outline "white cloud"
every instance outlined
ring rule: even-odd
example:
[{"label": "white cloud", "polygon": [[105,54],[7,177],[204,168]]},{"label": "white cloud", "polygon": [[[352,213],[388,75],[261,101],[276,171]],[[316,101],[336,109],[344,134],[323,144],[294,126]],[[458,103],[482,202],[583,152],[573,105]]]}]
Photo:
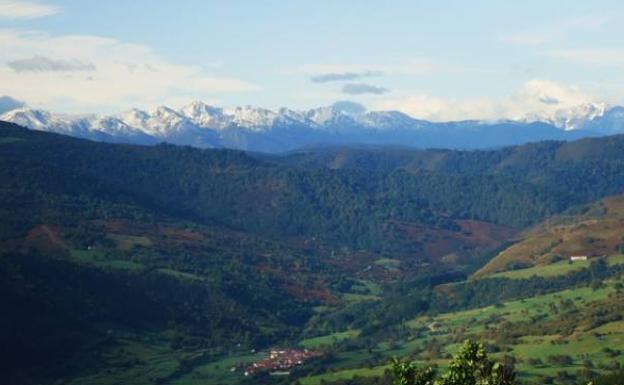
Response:
[{"label": "white cloud", "polygon": [[390,64],[361,64],[345,63],[323,64],[305,64],[282,72],[289,74],[313,76],[321,76],[325,74],[361,74],[406,75],[416,75],[429,73],[442,70],[449,69],[450,67],[441,65],[428,58],[415,58]]},{"label": "white cloud", "polygon": [[[257,86],[240,79],[209,75],[201,67],[173,64],[158,55],[148,46],[121,42],[117,40],[95,36],[81,35],[51,36],[42,32],[7,30],[0,30],[0,50],[3,54],[4,63],[0,63],[0,94],[7,94],[26,101],[30,104],[74,112],[97,110],[113,110],[132,106],[145,107],[177,100],[197,98],[214,99],[216,94],[232,92],[247,92],[257,90]],[[32,64],[32,58],[46,58],[47,66],[41,66],[41,60],[37,60],[37,70],[25,71],[23,65],[16,70],[15,63]],[[82,71],[76,71],[77,63],[82,64]]]},{"label": "white cloud", "polygon": [[8,18],[13,19],[26,18],[37,18],[52,15],[60,12],[60,7],[52,5],[40,3],[26,1],[4,0],[0,0],[0,18]]},{"label": "white cloud", "polygon": [[524,45],[535,46],[547,44],[564,38],[575,31],[592,30],[602,27],[610,22],[620,19],[613,13],[599,13],[595,14],[591,14],[570,18],[553,20],[546,25],[533,30],[516,33],[500,38],[501,41],[517,45]]},{"label": "white cloud", "polygon": [[527,82],[518,90],[506,98],[499,99],[489,98],[463,99],[447,99],[424,94],[413,95],[405,94],[401,97],[381,101],[374,105],[375,109],[386,110],[390,109],[402,111],[416,118],[438,121],[450,121],[471,119],[488,120],[532,118],[542,116],[551,116],[557,111],[589,103],[597,103],[598,99],[594,95],[575,86],[562,85],[551,81],[534,79]]},{"label": "white cloud", "polygon": [[556,58],[579,63],[605,67],[624,67],[624,50],[620,49],[611,49],[592,48],[588,49],[578,49],[556,50],[550,52],[549,56]]},{"label": "white cloud", "polygon": [[503,114],[500,105],[494,101],[489,99],[467,99],[463,100],[455,99],[447,99],[425,94],[406,96],[383,101],[374,105],[372,109],[383,110],[398,110],[418,119],[423,119],[433,121],[455,121],[471,119],[490,120],[499,119]]},{"label": "white cloud", "polygon": [[517,45],[524,45],[533,46],[542,45],[547,43],[554,37],[550,34],[528,33],[518,33],[502,38],[502,41]]}]

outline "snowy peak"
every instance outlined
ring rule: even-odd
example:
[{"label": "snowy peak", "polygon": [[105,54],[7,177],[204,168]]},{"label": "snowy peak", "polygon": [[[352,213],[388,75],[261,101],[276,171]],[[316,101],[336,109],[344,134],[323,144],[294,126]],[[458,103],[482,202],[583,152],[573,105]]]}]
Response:
[{"label": "snowy peak", "polygon": [[149,112],[150,118],[149,120],[158,124],[162,123],[163,124],[170,127],[174,127],[179,125],[183,123],[186,119],[183,115],[172,109],[168,107],[164,106],[160,106],[153,110]]},{"label": "snowy peak", "polygon": [[584,104],[570,108],[557,111],[554,117],[553,123],[559,127],[568,130],[581,129],[586,122],[602,117],[605,113],[607,108],[605,104],[591,104]]},{"label": "snowy peak", "polygon": [[144,127],[149,119],[150,117],[148,113],[144,111],[136,109],[132,109],[119,115],[118,118],[125,123],[131,126],[136,127]]},{"label": "snowy peak", "polygon": [[139,135],[143,132],[131,126],[122,120],[116,117],[112,117],[100,116],[95,115],[88,119],[88,122],[91,129],[113,135],[121,134],[134,135]]},{"label": "snowy peak", "polygon": [[254,132],[265,132],[277,127],[292,125],[314,129],[326,127],[334,130],[338,127],[354,129],[363,128],[389,129],[394,128],[408,129],[417,122],[407,115],[394,111],[367,112],[363,106],[349,102],[339,102],[329,106],[316,108],[306,111],[297,111],[281,107],[277,112],[267,109],[250,106],[240,106],[225,108],[220,108],[196,101],[178,110],[165,106],[160,106],[149,111],[132,109],[115,116],[100,116],[96,115],[80,116],[53,114],[45,111],[22,108],[4,114],[4,119],[35,129],[70,132],[79,128],[104,132],[109,134],[142,132],[149,135],[162,138],[185,131],[204,129],[222,131],[230,129],[247,130]]},{"label": "snowy peak", "polygon": [[358,117],[360,117],[366,113],[366,108],[363,106],[357,103],[342,101],[344,102],[337,102],[331,105],[312,109],[305,113],[306,118],[320,125],[338,122],[342,120],[349,120],[356,121]]},{"label": "snowy peak", "polygon": [[126,125],[137,129],[145,133],[159,137],[165,137],[172,132],[179,132],[187,128],[190,124],[186,118],[178,112],[166,106],[160,106],[149,112],[136,109],[132,109],[121,114],[117,117],[120,122]]},{"label": "snowy peak", "polygon": [[224,113],[232,117],[232,122],[241,127],[253,128],[270,127],[278,116],[279,115],[271,110],[249,106],[238,106],[236,107],[224,109]]},{"label": "snowy peak", "polygon": [[88,124],[85,124],[85,116],[73,116],[57,114],[53,114],[47,111],[40,110],[23,107],[18,109],[12,110],[0,116],[0,120],[9,121],[35,130],[56,132],[69,135],[80,136],[84,136],[84,133],[89,130]]},{"label": "snowy peak", "polygon": [[181,114],[199,127],[215,129],[224,129],[232,125],[256,131],[270,128],[279,116],[279,114],[267,109],[260,108],[249,106],[239,106],[227,108],[220,108],[208,105],[202,102],[196,101],[184,107],[180,111]]},{"label": "snowy peak", "polygon": [[397,111],[367,111],[365,107],[359,104],[350,102],[338,102],[330,106],[313,109],[308,111],[305,115],[307,119],[314,122],[319,125],[349,125],[353,126],[377,129],[405,129],[418,128],[421,123],[408,115]]},{"label": "snowy peak", "polygon": [[200,117],[206,115],[222,115],[222,109],[220,108],[211,106],[203,102],[199,101],[195,101],[179,110],[182,114],[190,118]]},{"label": "snowy peak", "polygon": [[181,114],[192,122],[201,127],[206,127],[218,129],[222,129],[226,127],[230,124],[231,120],[230,118],[225,116],[221,108],[211,106],[199,101],[195,101],[179,110]]},{"label": "snowy peak", "polygon": [[583,129],[606,134],[615,134],[624,132],[624,107],[616,106],[606,109],[603,113],[585,121],[582,125]]},{"label": "snowy peak", "polygon": [[71,115],[53,114],[47,111],[24,108],[14,110],[10,111],[0,116],[0,120],[9,121],[35,130],[48,131],[81,137],[89,137],[93,134],[97,135],[101,134],[112,135],[126,135],[133,136],[142,135],[141,131],[129,125],[117,117],[111,117],[95,115]]},{"label": "snowy peak", "polygon": [[375,127],[381,129],[386,129],[399,128],[403,129],[412,128],[420,128],[422,122],[419,122],[407,115],[398,111],[371,111],[360,117],[360,122],[367,127]]},{"label": "snowy peak", "polygon": [[601,118],[607,110],[606,104],[602,103],[587,103],[571,107],[558,109],[548,115],[548,113],[536,114],[528,116],[523,120],[528,121],[539,121],[549,123],[559,128],[566,130],[572,130],[583,129],[587,122]]},{"label": "snowy peak", "polygon": [[587,131],[602,135],[608,135],[624,132],[624,108],[619,106],[609,106],[604,103],[586,103],[571,107],[560,109],[549,115],[545,114],[527,117],[524,121],[533,122],[537,121],[551,124],[566,131]]},{"label": "snowy peak", "polygon": [[23,107],[21,108],[12,110],[6,113],[1,116],[2,120],[9,121],[33,129],[44,129],[51,121],[51,114],[48,112],[40,110],[35,110]]}]

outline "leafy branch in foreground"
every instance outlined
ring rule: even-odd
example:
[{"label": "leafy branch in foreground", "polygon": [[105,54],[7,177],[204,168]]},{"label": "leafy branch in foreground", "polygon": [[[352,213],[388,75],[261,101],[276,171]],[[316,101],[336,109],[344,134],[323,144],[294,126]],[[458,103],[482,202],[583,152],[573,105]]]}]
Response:
[{"label": "leafy branch in foreground", "polygon": [[466,340],[458,353],[450,362],[448,371],[436,379],[436,372],[431,368],[419,368],[413,363],[405,362],[395,359],[392,362],[393,385],[517,385],[516,374],[512,367],[490,360],[482,344]]}]

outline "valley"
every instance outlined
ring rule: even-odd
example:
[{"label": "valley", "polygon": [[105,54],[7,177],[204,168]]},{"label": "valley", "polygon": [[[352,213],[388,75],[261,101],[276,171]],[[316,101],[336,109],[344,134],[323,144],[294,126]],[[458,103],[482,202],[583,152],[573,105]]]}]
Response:
[{"label": "valley", "polygon": [[[546,142],[486,151],[416,150],[388,148],[332,148],[279,155],[245,153],[229,150],[203,150],[169,145],[139,146],[92,142],[0,123],[1,231],[0,285],[3,329],[0,337],[11,356],[1,364],[7,380],[22,383],[115,384],[308,384],[389,383],[389,359],[398,356],[443,369],[464,338],[482,341],[494,358],[513,361],[522,381],[564,384],[613,373],[621,366],[622,337],[622,219],[624,215],[624,140],[618,136],[569,142]],[[276,347],[316,353],[281,376],[263,370],[245,377],[244,370]],[[587,256],[587,260],[569,261],[571,256]]]}]

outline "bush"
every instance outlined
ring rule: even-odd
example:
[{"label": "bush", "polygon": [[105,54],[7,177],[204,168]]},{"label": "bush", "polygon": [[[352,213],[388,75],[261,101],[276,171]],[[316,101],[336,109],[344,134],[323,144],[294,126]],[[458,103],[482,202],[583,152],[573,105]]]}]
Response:
[{"label": "bush", "polygon": [[550,364],[554,366],[569,366],[573,364],[573,360],[571,356],[567,355],[551,355],[547,359]]}]

